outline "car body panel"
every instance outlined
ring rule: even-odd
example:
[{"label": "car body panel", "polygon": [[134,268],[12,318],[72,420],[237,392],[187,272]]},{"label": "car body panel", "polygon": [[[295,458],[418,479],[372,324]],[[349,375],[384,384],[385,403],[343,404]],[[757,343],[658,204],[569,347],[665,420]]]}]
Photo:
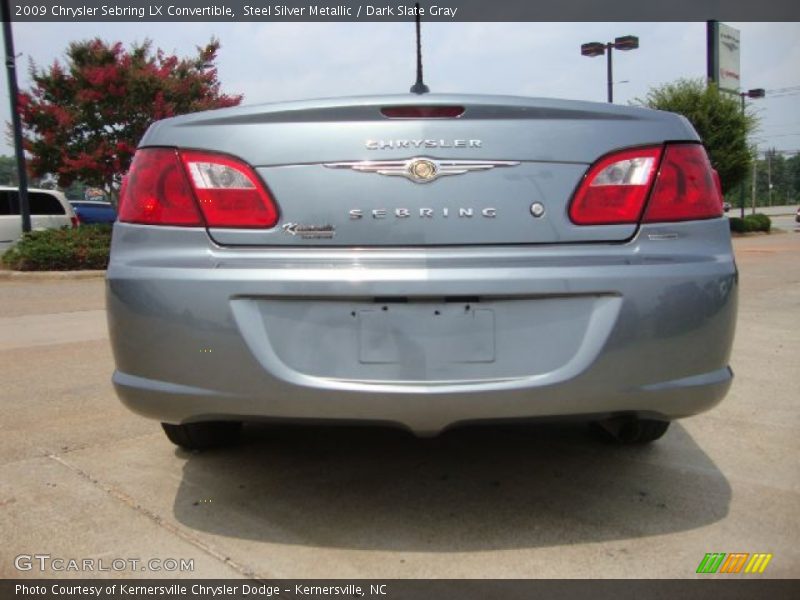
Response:
[{"label": "car body panel", "polygon": [[[577,227],[566,215],[572,193],[591,163],[616,148],[698,139],[684,119],[667,113],[584,103],[516,98],[436,95],[424,103],[463,104],[469,110],[458,120],[386,121],[377,110],[382,106],[420,102],[409,96],[316,101],[201,113],[156,123],[141,145],[189,147],[234,154],[254,166],[278,202],[282,220],[271,230],[224,230],[115,223],[107,282],[109,328],[117,369],[112,380],[122,401],[138,413],[170,423],[248,419],[368,421],[390,423],[427,436],[459,423],[558,416],[594,417],[633,413],[668,420],[707,410],[721,400],[733,380],[728,361],[735,327],[738,281],[726,218],[674,223]],[[417,137],[482,139],[481,148],[428,148],[434,158],[478,159],[519,161],[519,166],[469,173],[420,184],[407,179],[326,167],[324,162],[353,160],[410,158],[409,148],[368,151],[365,139]],[[497,219],[364,220],[349,222],[348,211],[359,200],[365,208],[432,202],[471,203],[475,209],[495,206],[514,209]],[[335,225],[334,239],[298,238],[282,228],[291,222]],[[547,205],[545,214],[534,218],[528,205],[538,199]]]}]

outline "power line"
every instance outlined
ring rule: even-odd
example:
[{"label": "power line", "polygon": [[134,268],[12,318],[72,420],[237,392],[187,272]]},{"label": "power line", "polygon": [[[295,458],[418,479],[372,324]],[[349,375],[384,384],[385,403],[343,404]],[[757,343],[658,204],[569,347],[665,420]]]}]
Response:
[{"label": "power line", "polygon": [[795,85],[797,86],[792,86],[781,88],[770,89],[764,90],[768,94],[773,94],[785,92],[790,91],[800,90],[800,85]]},{"label": "power line", "polygon": [[762,99],[764,100],[768,99],[781,98],[785,97],[794,96],[800,94],[800,90],[796,91],[784,93],[768,94]]},{"label": "power line", "polygon": [[800,149],[779,149],[770,148],[766,149],[757,149],[756,151],[758,155],[771,153],[788,155],[789,154],[800,154]]},{"label": "power line", "polygon": [[759,130],[764,127],[779,127],[784,128],[789,127],[800,126],[800,122],[786,122],[782,123],[763,123],[759,125]]},{"label": "power line", "polygon": [[781,137],[785,137],[796,136],[800,135],[800,132],[794,132],[794,133],[772,134],[766,134],[762,136],[759,136],[763,139],[768,139]]}]

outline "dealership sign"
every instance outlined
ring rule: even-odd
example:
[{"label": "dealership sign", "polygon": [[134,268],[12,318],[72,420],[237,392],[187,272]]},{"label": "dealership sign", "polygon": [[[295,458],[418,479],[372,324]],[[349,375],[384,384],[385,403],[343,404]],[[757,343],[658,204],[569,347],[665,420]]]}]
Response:
[{"label": "dealership sign", "polygon": [[708,31],[708,46],[709,54],[708,73],[710,81],[715,82],[721,90],[737,93],[741,87],[740,76],[740,31],[722,23],[710,21]]}]

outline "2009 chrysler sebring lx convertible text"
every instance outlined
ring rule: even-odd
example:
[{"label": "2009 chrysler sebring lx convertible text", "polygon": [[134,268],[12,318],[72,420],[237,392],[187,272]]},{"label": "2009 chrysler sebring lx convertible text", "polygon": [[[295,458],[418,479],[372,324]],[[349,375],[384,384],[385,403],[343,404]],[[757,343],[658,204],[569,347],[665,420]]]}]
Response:
[{"label": "2009 chrysler sebring lx convertible text", "polygon": [[135,412],[162,421],[169,439],[186,448],[201,448],[233,440],[242,421],[258,419],[375,422],[403,426],[422,436],[457,424],[540,417],[578,417],[597,422],[621,442],[647,442],[661,437],[671,420],[708,410],[721,400],[733,379],[728,363],[736,317],[737,275],[718,182],[696,133],[682,116],[644,109],[570,101],[465,95],[407,95],[324,100],[233,108],[173,118],[155,123],[143,138],[122,191],[107,278],[107,306],[116,367],[113,382],[122,401]]}]

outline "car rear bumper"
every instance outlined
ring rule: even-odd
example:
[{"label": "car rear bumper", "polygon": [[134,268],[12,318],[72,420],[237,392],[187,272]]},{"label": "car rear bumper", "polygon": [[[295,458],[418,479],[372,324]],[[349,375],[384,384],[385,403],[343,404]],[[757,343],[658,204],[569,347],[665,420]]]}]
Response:
[{"label": "car rear bumper", "polygon": [[116,224],[107,284],[108,316],[117,369],[113,379],[119,398],[135,412],[170,423],[223,419],[265,419],[370,421],[400,425],[420,434],[432,434],[457,423],[556,416],[602,416],[627,413],[672,419],[708,410],[723,398],[733,378],[728,363],[736,319],[737,276],[725,219],[644,227],[633,241],[623,244],[394,249],[224,249],[211,244],[203,230]]}]

